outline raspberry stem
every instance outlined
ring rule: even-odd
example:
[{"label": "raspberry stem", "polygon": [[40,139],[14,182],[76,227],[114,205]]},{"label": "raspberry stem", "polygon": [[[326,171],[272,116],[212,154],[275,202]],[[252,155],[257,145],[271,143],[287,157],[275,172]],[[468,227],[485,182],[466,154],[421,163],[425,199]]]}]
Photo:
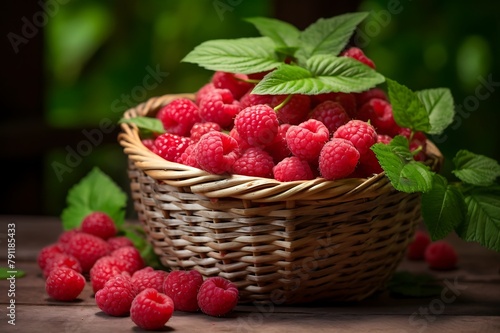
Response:
[{"label": "raspberry stem", "polygon": [[274,111],[278,111],[279,110],[288,103],[293,96],[292,94],[288,95],[283,101],[284,102],[282,102],[275,107],[274,106]]}]

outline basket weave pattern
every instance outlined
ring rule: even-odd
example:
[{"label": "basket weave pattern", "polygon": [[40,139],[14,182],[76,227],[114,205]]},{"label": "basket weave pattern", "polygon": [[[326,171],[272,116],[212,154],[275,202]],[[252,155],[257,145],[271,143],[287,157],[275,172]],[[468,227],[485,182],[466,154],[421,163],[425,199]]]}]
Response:
[{"label": "basket weave pattern", "polygon": [[[288,304],[320,300],[343,301],[360,301],[383,287],[398,266],[420,220],[420,198],[418,194],[408,194],[395,191],[383,173],[368,179],[347,179],[332,181],[320,179],[283,183],[270,179],[242,176],[213,175],[199,169],[167,161],[148,150],[141,142],[138,129],[132,124],[124,124],[118,139],[129,159],[129,176],[134,207],[150,241],[163,264],[172,269],[197,269],[204,277],[221,276],[230,280],[240,289],[240,302],[271,301],[277,304]],[[158,96],[127,111],[123,117],[153,116],[161,107],[177,97],[194,97],[190,94]],[[435,148],[435,160],[439,158],[439,152]]]}]

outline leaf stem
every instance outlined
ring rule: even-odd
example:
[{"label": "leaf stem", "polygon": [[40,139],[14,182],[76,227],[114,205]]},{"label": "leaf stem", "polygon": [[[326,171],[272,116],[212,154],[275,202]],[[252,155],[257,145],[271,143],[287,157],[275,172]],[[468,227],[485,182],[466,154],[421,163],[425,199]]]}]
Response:
[{"label": "leaf stem", "polygon": [[274,111],[278,111],[279,110],[288,103],[293,96],[293,94],[289,94],[283,101],[284,102],[282,102],[275,107],[274,106]]}]

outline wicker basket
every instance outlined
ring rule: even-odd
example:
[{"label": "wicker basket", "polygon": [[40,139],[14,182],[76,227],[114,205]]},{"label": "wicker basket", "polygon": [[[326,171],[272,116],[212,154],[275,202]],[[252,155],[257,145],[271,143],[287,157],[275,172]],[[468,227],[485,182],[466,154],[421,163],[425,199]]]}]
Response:
[{"label": "wicker basket", "polygon": [[[123,123],[119,141],[128,157],[132,196],[134,207],[150,241],[163,264],[172,269],[196,269],[205,277],[220,276],[231,280],[240,289],[240,302],[270,301],[276,304],[286,304],[308,302],[319,300],[346,301],[360,301],[383,287],[398,266],[420,220],[420,198],[418,194],[407,194],[395,191],[383,173],[368,179],[356,178],[333,181],[318,179],[308,181],[280,182],[270,179],[237,175],[229,176],[213,175],[199,169],[167,161],[148,150],[141,142],[138,129],[133,125]],[[179,97],[194,97],[190,94],[158,96],[127,111],[123,117],[153,116],[160,107]],[[441,162],[441,153],[429,141],[427,154],[431,156],[434,167]]]}]

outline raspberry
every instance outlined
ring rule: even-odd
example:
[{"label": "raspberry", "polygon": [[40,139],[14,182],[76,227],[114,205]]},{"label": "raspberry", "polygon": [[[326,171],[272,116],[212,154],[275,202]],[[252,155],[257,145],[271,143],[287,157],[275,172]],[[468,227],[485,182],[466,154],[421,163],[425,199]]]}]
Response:
[{"label": "raspberry", "polygon": [[407,249],[407,255],[406,255],[409,260],[425,260],[425,253],[428,246],[431,242],[431,240],[429,236],[426,232],[422,231],[416,231],[413,241],[409,245]]},{"label": "raspberry", "polygon": [[146,330],[158,330],[162,329],[171,317],[174,310],[174,303],[171,298],[163,294],[152,288],[148,288],[139,293],[134,299],[131,305],[130,314],[132,321],[139,327]]},{"label": "raspberry", "polygon": [[392,107],[390,103],[385,100],[377,98],[372,98],[367,102],[358,110],[358,114],[357,118],[364,121],[369,121],[373,125],[377,132],[377,133],[384,134],[391,136],[397,135],[400,130],[400,128],[395,121],[393,115]]},{"label": "raspberry", "polygon": [[103,288],[96,292],[95,299],[97,306],[105,313],[111,316],[125,316],[130,313],[131,305],[137,293],[130,276],[126,273],[121,273],[110,278],[105,284]]},{"label": "raspberry", "polygon": [[62,301],[71,301],[76,299],[80,295],[84,288],[86,283],[84,276],[80,273],[68,267],[59,267],[54,269],[47,278],[45,284],[45,288],[48,295],[55,300]]},{"label": "raspberry", "polygon": [[133,274],[136,271],[145,267],[145,263],[139,251],[133,246],[126,246],[128,247],[123,247],[115,250],[111,252],[110,256],[121,259],[127,263],[125,269],[129,274]]},{"label": "raspberry", "polygon": [[318,120],[322,122],[328,129],[330,133],[334,133],[339,127],[347,123],[350,119],[350,118],[340,103],[329,100],[321,103],[314,108],[310,116],[310,118]]},{"label": "raspberry", "polygon": [[350,120],[347,124],[340,126],[334,133],[333,138],[342,138],[351,141],[356,149],[358,150],[361,156],[367,153],[370,148],[373,144],[377,142],[377,134],[373,126],[372,126],[366,122],[359,120]]},{"label": "raspberry", "polygon": [[71,269],[79,273],[82,273],[82,268],[78,260],[74,257],[65,253],[61,253],[56,255],[51,259],[47,262],[45,267],[43,270],[43,274],[46,279],[52,271],[60,267],[66,267]]},{"label": "raspberry", "polygon": [[248,108],[246,107],[262,104],[271,105],[272,99],[273,101],[273,96],[271,95],[264,95],[252,94],[249,90],[240,100],[240,102],[242,109]]},{"label": "raspberry", "polygon": [[154,149],[154,139],[142,139],[141,141],[144,146],[148,149],[152,151],[154,151],[155,147]]},{"label": "raspberry", "polygon": [[161,270],[156,270],[149,266],[141,269],[133,273],[132,278],[132,282],[137,290],[137,292],[141,292],[143,290],[147,288],[154,288],[159,292],[163,293],[163,288],[164,282],[167,276],[168,276],[168,272]]},{"label": "raspberry", "polygon": [[166,279],[165,279],[163,287],[164,293],[172,299],[175,305],[175,310],[190,312],[196,312],[199,308],[197,300],[198,291],[203,282],[203,277],[198,271],[194,270],[186,271],[176,270],[171,272],[170,272]]},{"label": "raspberry", "polygon": [[116,235],[117,229],[114,222],[111,217],[107,214],[103,212],[96,212],[89,213],[83,220],[81,226],[81,231],[87,233],[92,234],[105,240]]},{"label": "raspberry", "polygon": [[359,160],[360,154],[353,144],[349,140],[338,138],[334,138],[326,143],[321,151],[319,158],[319,170],[322,177],[328,180],[332,180],[344,178],[351,174],[355,169]]},{"label": "raspberry", "polygon": [[227,89],[214,89],[213,91],[209,92],[200,100],[199,109],[199,113],[202,120],[206,122],[214,122],[219,124],[222,128],[226,129],[230,128],[233,122],[233,118],[240,112],[241,108],[239,101],[235,100],[231,92]]},{"label": "raspberry", "polygon": [[58,239],[57,243],[59,243],[64,251],[64,245],[70,242],[73,236],[81,232],[79,229],[70,229],[72,230],[67,230],[61,233]]},{"label": "raspberry", "polygon": [[246,150],[235,162],[232,167],[232,173],[235,174],[251,176],[268,178],[272,178],[272,170],[274,166],[273,158],[265,151],[260,148],[253,147]]},{"label": "raspberry", "polygon": [[450,244],[445,241],[437,241],[428,245],[425,251],[425,260],[431,269],[442,270],[447,270],[455,268],[458,260],[456,251]]},{"label": "raspberry", "polygon": [[179,98],[172,101],[160,109],[155,117],[161,121],[165,130],[169,133],[187,137],[191,128],[195,123],[200,121],[198,107],[194,102],[187,98]]},{"label": "raspberry", "polygon": [[211,131],[216,131],[220,132],[221,128],[219,124],[212,122],[201,122],[194,124],[192,128],[191,127],[190,136],[191,140],[195,142],[199,141],[202,135],[207,133]]},{"label": "raspberry", "polygon": [[133,243],[128,237],[124,236],[116,236],[108,239],[107,241],[110,247],[110,251],[112,251],[122,247],[129,246],[133,246]]},{"label": "raspberry", "polygon": [[382,134],[378,134],[377,137],[377,143],[389,144],[391,142],[392,138],[391,136],[386,135]]},{"label": "raspberry", "polygon": [[198,142],[196,146],[195,152],[196,159],[201,169],[214,174],[222,174],[229,171],[237,158],[238,158],[238,145],[235,139],[226,134],[219,132],[210,132],[203,135]]},{"label": "raspberry", "polygon": [[201,87],[195,94],[195,102],[198,106],[200,105],[200,101],[205,98],[206,95],[212,92],[216,89],[213,83],[209,82]]},{"label": "raspberry", "polygon": [[373,98],[381,99],[387,101],[388,101],[388,99],[387,95],[384,90],[383,90],[379,88],[371,88],[371,89],[358,93],[353,94],[355,97],[357,105],[360,107]]},{"label": "raspberry", "polygon": [[286,133],[286,138],[287,144],[292,154],[303,160],[310,161],[317,160],[318,157],[323,146],[328,140],[330,135],[328,129],[321,121],[314,119],[310,119],[298,125],[292,125]]},{"label": "raspberry", "polygon": [[273,108],[267,105],[260,104],[248,107],[242,110],[236,117],[234,123],[237,131],[242,139],[253,146],[262,148],[273,142],[274,139],[278,131],[279,124],[277,116]]},{"label": "raspberry", "polygon": [[291,156],[293,157],[288,157],[277,163],[273,169],[274,178],[279,181],[283,182],[301,180],[310,180],[314,178],[314,175],[309,164],[295,156]]},{"label": "raspberry", "polygon": [[106,282],[112,277],[120,274],[123,272],[125,272],[128,264],[122,259],[114,257],[108,255],[101,258],[97,260],[90,270],[90,280],[94,293],[103,288]]},{"label": "raspberry", "polygon": [[286,134],[288,130],[292,125],[288,124],[281,124],[278,129],[278,132],[274,139],[272,143],[265,147],[265,149],[273,158],[275,164],[279,162],[285,158],[291,156],[291,152],[287,145],[286,138]]},{"label": "raspberry", "polygon": [[357,109],[357,105],[356,98],[353,93],[329,92],[331,93],[326,93],[312,96],[313,105],[316,106],[328,100],[341,104],[344,109],[350,118],[354,118],[356,114]]},{"label": "raspberry", "polygon": [[164,133],[155,139],[155,153],[167,160],[173,162],[177,162],[181,155],[185,150],[192,142],[190,138],[168,133]]},{"label": "raspberry", "polygon": [[194,167],[199,168],[199,164],[196,160],[195,150],[196,148],[196,144],[190,144],[184,151],[181,155],[178,160],[178,163],[180,163],[185,165]]},{"label": "raspberry", "polygon": [[374,152],[370,149],[363,155],[360,158],[358,167],[360,176],[364,177],[368,177],[374,174],[378,174],[382,172],[383,172],[383,170]]},{"label": "raspberry", "polygon": [[45,247],[42,248],[38,254],[37,258],[37,262],[40,269],[42,270],[46,267],[47,263],[58,255],[64,253],[64,252],[60,244],[56,243],[45,246]]},{"label": "raspberry", "polygon": [[236,140],[237,143],[239,148],[239,152],[241,153],[243,152],[252,146],[242,138],[235,127],[233,127],[229,133],[229,136]]},{"label": "raspberry", "polygon": [[373,61],[365,55],[363,51],[360,49],[356,47],[350,47],[350,48],[346,50],[340,55],[345,56],[346,56],[357,60],[366,65],[374,69],[375,69],[375,65]]},{"label": "raspberry", "polygon": [[[309,96],[305,95],[292,95],[292,96],[286,103],[286,104],[276,111],[277,116],[280,123],[287,123],[292,125],[296,125],[306,120],[311,108],[311,100]],[[270,106],[275,107],[282,103],[286,99],[288,95],[278,95],[273,97]]]},{"label": "raspberry", "polygon": [[239,295],[237,287],[229,281],[221,277],[211,277],[204,281],[199,290],[197,298],[199,306],[203,313],[212,316],[224,316],[233,310],[237,304]]},{"label": "raspberry", "polygon": [[64,245],[64,249],[66,253],[75,257],[80,262],[83,274],[89,271],[97,260],[110,252],[110,247],[106,241],[96,236],[81,232],[74,235],[69,242]]},{"label": "raspberry", "polygon": [[235,99],[239,99],[253,87],[253,84],[244,81],[248,79],[246,75],[240,74],[236,74],[218,71],[216,71],[213,76],[211,80],[215,88],[222,89],[228,89],[233,95]]}]

